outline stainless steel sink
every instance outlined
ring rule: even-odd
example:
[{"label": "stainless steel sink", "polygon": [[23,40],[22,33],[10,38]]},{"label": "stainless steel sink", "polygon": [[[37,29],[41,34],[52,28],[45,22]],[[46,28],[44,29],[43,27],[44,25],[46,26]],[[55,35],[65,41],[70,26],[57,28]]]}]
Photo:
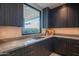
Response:
[{"label": "stainless steel sink", "polygon": [[40,36],[36,37],[31,38],[33,39],[42,39],[46,37],[43,36]]}]

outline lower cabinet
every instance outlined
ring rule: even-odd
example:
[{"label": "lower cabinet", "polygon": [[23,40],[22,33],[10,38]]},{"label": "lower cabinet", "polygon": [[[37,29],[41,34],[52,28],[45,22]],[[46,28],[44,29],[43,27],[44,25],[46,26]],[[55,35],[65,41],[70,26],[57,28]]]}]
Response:
[{"label": "lower cabinet", "polygon": [[55,46],[54,50],[55,52],[65,56],[79,56],[79,41],[74,39],[62,38],[55,38],[54,41],[55,39],[54,46],[55,44],[54,48]]},{"label": "lower cabinet", "polygon": [[55,40],[54,44],[55,46],[54,50],[57,54],[58,53],[62,55],[65,55],[67,53],[66,50],[67,46],[66,45],[66,41],[62,38],[56,38],[53,40]]},{"label": "lower cabinet", "polygon": [[68,55],[77,56],[79,56],[79,41],[77,40],[69,40],[68,49]]},{"label": "lower cabinet", "polygon": [[50,39],[47,39],[43,41],[38,42],[34,44],[30,45],[26,47],[16,48],[18,49],[13,50],[8,52],[9,56],[48,56],[52,53],[53,49],[53,38],[48,38]]},{"label": "lower cabinet", "polygon": [[8,55],[11,56],[24,56],[25,55],[25,51],[23,46],[22,48],[18,48],[14,50],[8,52]]},{"label": "lower cabinet", "polygon": [[[31,50],[28,55],[35,56],[48,56],[52,53],[54,49],[52,48],[54,48],[53,43],[53,38],[49,38],[49,39],[39,42],[36,43],[31,45],[30,47],[29,45],[29,49],[31,49]],[[27,48],[26,47],[26,49],[27,49]]]},{"label": "lower cabinet", "polygon": [[32,44],[28,46],[26,46],[19,48],[16,49],[8,52],[8,54],[4,54],[2,55],[15,56],[48,56],[53,52],[55,52],[61,55],[68,56],[79,56],[79,40],[71,39],[66,38],[52,37],[54,38],[50,38],[36,43]]}]

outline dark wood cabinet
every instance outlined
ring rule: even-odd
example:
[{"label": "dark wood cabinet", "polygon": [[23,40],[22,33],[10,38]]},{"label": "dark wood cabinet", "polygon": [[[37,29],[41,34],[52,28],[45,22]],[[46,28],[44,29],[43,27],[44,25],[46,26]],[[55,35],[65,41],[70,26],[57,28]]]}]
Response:
[{"label": "dark wood cabinet", "polygon": [[1,3],[0,6],[1,7],[0,10],[1,14],[0,12],[0,25],[5,26],[19,26],[19,27],[23,26],[23,4],[21,3]]},{"label": "dark wood cabinet", "polygon": [[67,25],[67,11],[63,11],[66,10],[68,9],[66,8],[63,10],[62,7],[59,7],[52,10],[52,22],[54,23],[54,27],[66,27]]},{"label": "dark wood cabinet", "polygon": [[[35,44],[32,45],[42,47],[49,49],[47,50],[53,51],[54,49],[53,50],[54,46],[52,45],[54,45],[53,41],[54,43],[53,39],[55,38],[51,37],[53,38],[49,38],[43,41],[38,42]],[[52,48],[52,46],[53,46],[53,47]]]},{"label": "dark wood cabinet", "polygon": [[[51,10],[52,16],[51,20],[52,18],[52,24],[54,22],[54,28],[55,27],[60,27],[58,28],[63,27],[79,27],[79,10],[78,12],[79,8],[79,4],[77,3],[78,4],[72,3],[68,3],[70,4],[65,4],[56,8],[55,8]],[[52,25],[52,26],[53,26],[53,25]]]},{"label": "dark wood cabinet", "polygon": [[67,26],[70,27],[79,27],[79,10],[78,12],[79,8],[79,4],[67,4],[67,11],[68,13],[67,18],[68,22],[67,20]]},{"label": "dark wood cabinet", "polygon": [[61,55],[66,56],[79,56],[79,40],[67,38],[55,37],[51,37],[53,38],[49,38],[43,41],[42,41],[28,45],[29,46],[25,46],[18,48],[17,48],[13,50],[10,50],[6,53],[8,54],[3,54],[0,56],[5,56],[3,55],[10,56],[48,56],[52,53],[54,52]]},{"label": "dark wood cabinet", "polygon": [[54,44],[55,42],[54,46],[54,50],[57,54],[58,53],[62,55],[66,55],[67,53],[67,49],[66,40],[63,39],[65,38],[55,38],[55,40]]},{"label": "dark wood cabinet", "polygon": [[4,15],[4,9],[1,3],[0,6],[0,25],[4,25],[4,17],[5,13]]},{"label": "dark wood cabinet", "polygon": [[68,49],[67,53],[68,51],[68,55],[75,56],[79,56],[79,40],[68,40],[68,46],[67,51]]},{"label": "dark wood cabinet", "polygon": [[22,48],[18,48],[10,51],[6,53],[8,53],[8,56],[25,56],[25,51],[24,47],[20,47]]},{"label": "dark wood cabinet", "polygon": [[55,49],[54,47],[54,50],[55,52],[65,56],[79,56],[79,40],[72,39],[62,38],[57,38],[56,36],[54,44]]},{"label": "dark wood cabinet", "polygon": [[47,6],[47,8],[44,8],[43,11],[43,28],[51,28],[53,24],[51,18],[51,8],[50,10]]},{"label": "dark wood cabinet", "polygon": [[58,28],[67,27],[79,27],[79,3],[67,3],[69,4],[65,4],[61,6],[51,9],[47,8],[49,7],[43,9],[43,28],[50,28],[54,27]]},{"label": "dark wood cabinet", "polygon": [[10,56],[47,56],[51,54],[52,52],[54,47],[53,46],[53,38],[48,38],[50,39],[46,39],[46,40],[35,43],[34,43],[30,45],[19,48],[18,48],[14,50],[9,51],[8,54]]},{"label": "dark wood cabinet", "polygon": [[[30,50],[28,53],[29,57],[30,55],[33,56],[48,56],[52,53],[54,49],[52,48],[54,48],[53,43],[53,38],[48,38],[50,39],[47,39],[43,41],[38,42],[29,46],[28,47],[29,49],[27,50]],[[26,46],[26,51],[27,49],[27,48]]]}]

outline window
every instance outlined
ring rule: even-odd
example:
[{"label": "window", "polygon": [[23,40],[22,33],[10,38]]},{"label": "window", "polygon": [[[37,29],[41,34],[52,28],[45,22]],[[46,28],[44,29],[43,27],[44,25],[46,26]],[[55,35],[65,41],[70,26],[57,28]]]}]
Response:
[{"label": "window", "polygon": [[41,17],[40,19],[41,14],[40,16],[40,11],[39,10],[34,8],[35,7],[29,6],[31,5],[24,4],[23,7],[23,13],[24,21],[24,25],[22,29],[22,34],[29,34],[40,33],[41,31],[41,27],[40,25],[41,23],[40,24],[41,20],[40,22]]}]

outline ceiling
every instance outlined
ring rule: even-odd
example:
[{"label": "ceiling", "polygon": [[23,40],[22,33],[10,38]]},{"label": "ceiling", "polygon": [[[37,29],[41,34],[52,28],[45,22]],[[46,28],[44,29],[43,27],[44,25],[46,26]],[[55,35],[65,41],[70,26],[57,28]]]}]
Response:
[{"label": "ceiling", "polygon": [[66,3],[29,3],[30,5],[40,10],[42,10],[43,8],[50,7],[48,8],[53,9],[54,8],[62,5]]},{"label": "ceiling", "polygon": [[36,4],[39,5],[42,9],[48,7],[51,9],[58,6],[62,5],[62,3],[40,3]]}]

